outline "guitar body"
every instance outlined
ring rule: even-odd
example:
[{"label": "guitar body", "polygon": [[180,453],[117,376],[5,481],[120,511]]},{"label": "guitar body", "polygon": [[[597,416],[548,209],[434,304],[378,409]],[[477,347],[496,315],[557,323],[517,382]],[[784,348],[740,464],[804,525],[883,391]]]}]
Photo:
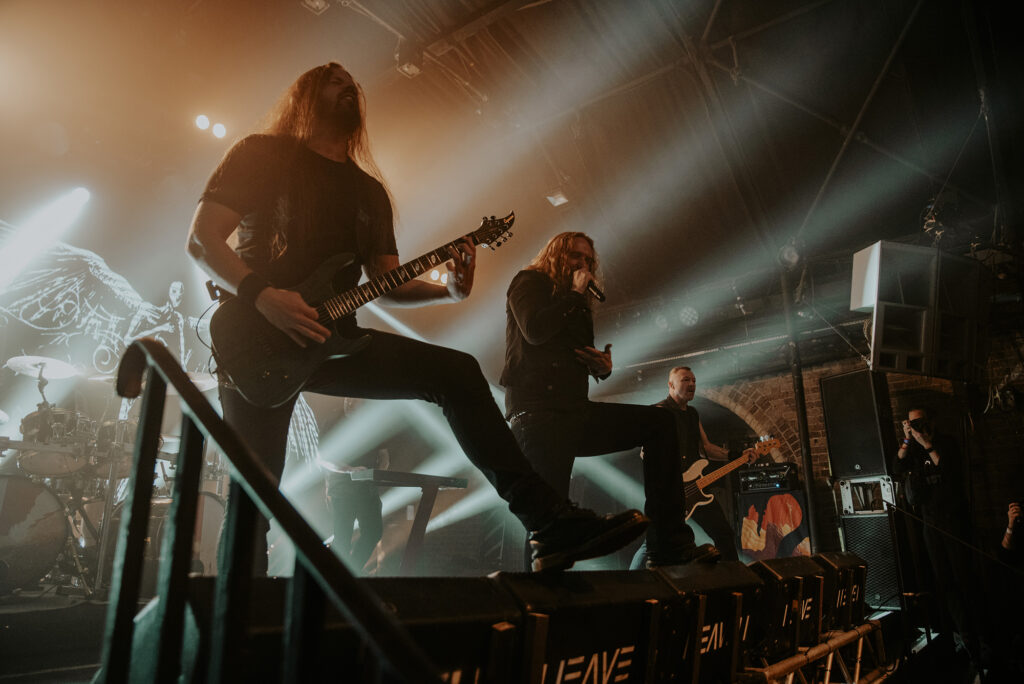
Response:
[{"label": "guitar body", "polygon": [[741,456],[718,468],[708,475],[703,475],[703,471],[709,462],[705,459],[700,459],[694,462],[683,474],[684,491],[687,511],[686,520],[689,520],[695,510],[700,506],[706,505],[715,500],[713,495],[705,494],[704,488],[733,471],[737,468],[750,462],[758,456],[770,453],[772,449],[778,448],[781,444],[779,440],[764,436],[752,447],[745,450]]},{"label": "guitar body", "polygon": [[[331,329],[332,335],[322,345],[311,341],[307,347],[301,347],[273,325],[253,307],[235,297],[222,303],[210,319],[210,332],[219,370],[224,371],[246,400],[258,406],[273,407],[283,404],[298,393],[318,366],[326,360],[350,356],[365,348],[371,339],[368,335],[348,339],[339,333],[336,324],[322,315],[320,323]],[[340,271],[355,267],[352,255],[340,254],[326,260],[295,289],[310,306],[315,307],[335,294],[333,283]]]},{"label": "guitar body", "polygon": [[485,217],[477,230],[343,292],[337,292],[338,276],[359,269],[352,254],[340,254],[327,258],[298,287],[292,288],[308,304],[317,309],[319,322],[332,331],[332,335],[322,344],[311,342],[304,349],[274,326],[252,306],[235,298],[223,302],[210,319],[210,332],[214,351],[219,367],[235,385],[246,400],[261,407],[277,407],[295,396],[324,361],[346,357],[359,352],[370,343],[370,335],[349,338],[342,335],[337,323],[344,320],[361,306],[444,264],[461,241],[494,249],[510,238],[515,215],[510,213],[503,218]]},{"label": "guitar body", "polygon": [[697,484],[697,480],[703,475],[703,470],[708,464],[708,460],[704,459],[700,459],[695,462],[685,471],[683,475],[685,499],[687,511],[686,520],[690,519],[696,509],[701,506],[709,504],[714,501],[714,495],[705,494]]}]

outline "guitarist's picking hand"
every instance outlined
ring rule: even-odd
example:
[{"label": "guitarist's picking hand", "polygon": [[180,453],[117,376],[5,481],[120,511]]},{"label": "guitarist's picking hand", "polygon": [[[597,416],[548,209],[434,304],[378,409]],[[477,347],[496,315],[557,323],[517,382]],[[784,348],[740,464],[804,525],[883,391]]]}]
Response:
[{"label": "guitarist's picking hand", "polygon": [[318,322],[318,316],[316,310],[308,305],[297,292],[270,287],[266,287],[258,295],[255,302],[256,309],[273,325],[289,336],[299,346],[305,348],[309,340],[322,344],[331,334],[329,330]]},{"label": "guitarist's picking hand", "polygon": [[459,246],[449,248],[453,258],[448,267],[452,274],[448,281],[447,286],[449,294],[453,300],[460,301],[468,297],[472,289],[476,263],[475,258],[476,248],[471,240],[461,239],[455,243]]}]

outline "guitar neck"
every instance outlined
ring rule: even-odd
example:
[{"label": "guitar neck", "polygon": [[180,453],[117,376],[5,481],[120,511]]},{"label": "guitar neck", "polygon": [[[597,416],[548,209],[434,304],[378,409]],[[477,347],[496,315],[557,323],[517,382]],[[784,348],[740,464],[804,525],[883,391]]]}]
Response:
[{"label": "guitar neck", "polygon": [[[429,270],[437,267],[451,258],[451,250],[457,244],[453,241],[424,254],[376,277],[356,287],[334,296],[323,302],[321,306],[331,320],[337,320],[354,312],[362,306],[418,277]],[[472,238],[474,244],[478,244],[475,238]]]},{"label": "guitar neck", "polygon": [[707,475],[696,480],[696,485],[702,489],[728,474],[748,462],[748,456],[745,454],[741,456]]}]

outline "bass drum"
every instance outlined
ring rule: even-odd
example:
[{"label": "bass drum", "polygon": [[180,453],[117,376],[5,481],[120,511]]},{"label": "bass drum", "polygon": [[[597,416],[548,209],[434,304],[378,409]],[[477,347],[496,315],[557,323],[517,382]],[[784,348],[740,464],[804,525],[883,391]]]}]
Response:
[{"label": "bass drum", "polygon": [[53,567],[58,556],[64,548],[68,533],[68,524],[63,505],[55,494],[48,488],[21,476],[1,475],[0,480],[0,595],[9,593],[15,589],[26,586],[43,578]]},{"label": "bass drum", "polygon": [[[217,496],[208,492],[200,492],[197,504],[197,516],[192,549],[190,572],[205,575],[215,575],[217,571],[217,552],[225,509],[223,501]],[[141,591],[143,596],[152,597],[155,592],[160,550],[169,520],[171,498],[153,498],[148,528],[148,534],[144,555],[144,565]],[[117,505],[112,515],[114,538],[118,535],[123,504]],[[112,577],[113,549],[105,555],[105,576]]]}]

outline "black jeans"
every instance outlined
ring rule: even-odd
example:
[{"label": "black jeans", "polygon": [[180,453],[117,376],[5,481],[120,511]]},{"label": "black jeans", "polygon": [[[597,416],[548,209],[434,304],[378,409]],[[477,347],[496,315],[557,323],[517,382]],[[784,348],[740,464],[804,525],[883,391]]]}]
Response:
[{"label": "black jeans", "polygon": [[[554,512],[564,501],[532,468],[520,450],[493,398],[476,360],[466,353],[374,330],[359,330],[373,337],[368,347],[356,355],[323,363],[306,384],[304,390],[328,395],[375,399],[422,399],[440,406],[458,442],[470,460],[484,475],[527,529],[537,529],[550,520]],[[232,387],[221,385],[220,396],[225,419],[278,479],[284,468],[288,428],[295,399],[273,409],[251,405]],[[270,522],[263,520],[257,531],[254,565],[257,572],[267,569],[266,535]]]},{"label": "black jeans", "polygon": [[653,557],[669,559],[675,554],[692,549],[695,545],[693,532],[685,522],[684,494],[675,420],[668,410],[660,407],[592,402],[572,406],[528,411],[513,418],[512,430],[526,456],[540,475],[563,497],[567,496],[575,458],[613,453],[640,447],[644,448],[643,469],[646,500],[645,512],[651,523],[648,533],[648,544]]},{"label": "black jeans", "polygon": [[[334,541],[333,546],[339,555],[350,562],[352,569],[358,573],[367,562],[383,532],[382,505],[379,486],[370,482],[354,482],[348,474],[330,472],[328,476],[327,495],[332,509]],[[358,520],[359,536],[356,542],[352,543],[354,525]]]},{"label": "black jeans", "polygon": [[[738,553],[736,547],[735,535],[717,499],[713,502],[696,508],[690,519],[701,527],[704,532],[711,538],[713,544],[720,553],[723,560],[738,560]],[[648,555],[646,541],[636,550],[629,569],[644,569]]]},{"label": "black jeans", "polygon": [[[966,545],[969,534],[969,526],[963,521],[950,518],[936,517],[924,514],[923,536],[927,553],[931,562],[937,596],[944,604],[957,632],[973,658],[979,657],[979,647],[977,641],[979,634],[979,601],[975,586],[977,581],[972,570],[970,550]],[[941,530],[932,526],[937,525]]]}]

